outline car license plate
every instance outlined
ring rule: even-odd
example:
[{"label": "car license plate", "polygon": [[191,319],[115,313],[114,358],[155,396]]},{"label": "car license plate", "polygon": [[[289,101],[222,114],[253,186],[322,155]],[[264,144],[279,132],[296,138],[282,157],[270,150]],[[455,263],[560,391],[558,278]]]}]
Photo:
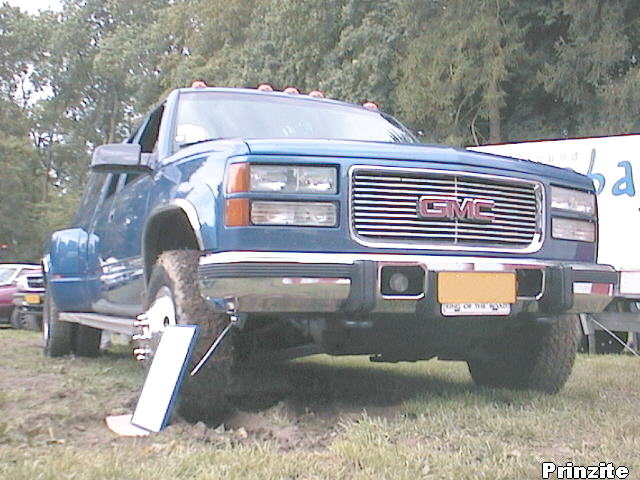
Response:
[{"label": "car license plate", "polygon": [[437,284],[437,296],[439,304],[469,304],[473,305],[515,303],[516,299],[516,274],[512,272],[487,272],[469,271],[465,272],[445,271],[438,273]]},{"label": "car license plate", "polygon": [[24,298],[25,301],[30,304],[40,304],[41,302],[41,298],[39,294],[26,294]]},{"label": "car license plate", "polygon": [[507,303],[451,303],[447,304],[441,304],[442,316],[462,316],[485,315],[509,315],[511,309],[511,305]]}]

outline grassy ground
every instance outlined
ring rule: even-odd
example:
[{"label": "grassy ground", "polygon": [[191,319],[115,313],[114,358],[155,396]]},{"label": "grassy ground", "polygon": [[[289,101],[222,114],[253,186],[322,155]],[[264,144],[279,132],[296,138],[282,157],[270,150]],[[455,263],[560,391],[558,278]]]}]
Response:
[{"label": "grassy ground", "polygon": [[474,387],[463,364],[432,361],[413,364],[373,365],[364,358],[335,359],[320,356],[279,367],[272,377],[273,391],[264,390],[255,398],[241,400],[238,410],[219,427],[176,422],[161,433],[142,439],[119,438],[105,427],[104,416],[132,411],[144,375],[130,358],[127,347],[114,348],[100,358],[91,360],[76,358],[44,359],[38,334],[0,328],[0,478],[5,479],[306,479],[420,479],[541,479],[541,461],[593,466],[602,461],[630,467],[629,479],[640,479],[640,359],[628,356],[580,356],[566,389],[556,396]]}]

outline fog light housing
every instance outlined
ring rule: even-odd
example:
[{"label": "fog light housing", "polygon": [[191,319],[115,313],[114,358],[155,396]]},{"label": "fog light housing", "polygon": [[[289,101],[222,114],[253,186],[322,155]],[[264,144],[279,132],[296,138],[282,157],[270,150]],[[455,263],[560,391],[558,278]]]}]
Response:
[{"label": "fog light housing", "polygon": [[384,297],[419,298],[424,295],[425,273],[424,269],[418,265],[386,265],[381,268],[380,279],[380,284],[381,293]]},{"label": "fog light housing", "polygon": [[587,242],[595,242],[596,238],[596,224],[589,221],[560,218],[552,218],[552,236],[557,239],[572,240]]},{"label": "fog light housing", "polygon": [[251,223],[255,225],[279,225],[329,227],[333,227],[337,225],[337,207],[335,203],[327,202],[294,202],[272,201],[255,201],[251,203]]}]

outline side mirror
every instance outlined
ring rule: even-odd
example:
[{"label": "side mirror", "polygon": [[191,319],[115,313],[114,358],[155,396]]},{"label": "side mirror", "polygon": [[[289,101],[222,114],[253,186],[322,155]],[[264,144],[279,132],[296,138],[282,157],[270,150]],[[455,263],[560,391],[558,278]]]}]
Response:
[{"label": "side mirror", "polygon": [[142,162],[141,146],[138,144],[108,144],[97,147],[94,151],[91,163],[91,168],[97,171],[117,173],[146,170],[149,170],[148,162]]}]

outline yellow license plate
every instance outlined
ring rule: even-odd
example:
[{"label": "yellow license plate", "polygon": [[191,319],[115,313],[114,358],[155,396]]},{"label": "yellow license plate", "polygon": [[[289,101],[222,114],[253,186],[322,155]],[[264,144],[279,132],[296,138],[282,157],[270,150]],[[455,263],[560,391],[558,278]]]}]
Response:
[{"label": "yellow license plate", "polygon": [[437,281],[438,303],[445,304],[498,303],[516,303],[516,274],[511,272],[439,272]]},{"label": "yellow license plate", "polygon": [[41,302],[41,296],[38,294],[25,294],[24,299],[27,303],[34,304],[40,304]]}]

